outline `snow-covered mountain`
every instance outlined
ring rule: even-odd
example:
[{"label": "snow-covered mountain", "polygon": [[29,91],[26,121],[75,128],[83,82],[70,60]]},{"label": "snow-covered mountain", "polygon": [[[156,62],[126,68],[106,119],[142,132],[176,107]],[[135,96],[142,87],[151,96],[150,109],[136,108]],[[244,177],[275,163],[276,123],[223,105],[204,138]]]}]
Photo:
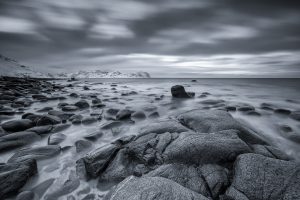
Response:
[{"label": "snow-covered mountain", "polygon": [[114,71],[110,72],[101,70],[85,71],[82,70],[75,73],[59,73],[55,74],[45,73],[39,72],[27,66],[22,65],[17,62],[17,61],[10,58],[4,56],[0,54],[0,76],[17,77],[22,77],[45,78],[98,78],[150,78],[150,77],[149,73],[145,72],[129,73],[122,73],[118,71]]},{"label": "snow-covered mountain", "polygon": [[150,77],[149,73],[145,72],[129,73],[122,73],[118,71],[114,71],[110,72],[101,70],[88,71],[84,71],[82,70],[75,73],[65,74],[60,74],[61,76],[77,78],[150,78]]},{"label": "snow-covered mountain", "polygon": [[19,64],[16,60],[6,57],[0,54],[0,76],[17,77],[25,77],[44,78],[52,78],[54,77],[50,74],[49,74],[38,72],[34,70],[27,66]]}]

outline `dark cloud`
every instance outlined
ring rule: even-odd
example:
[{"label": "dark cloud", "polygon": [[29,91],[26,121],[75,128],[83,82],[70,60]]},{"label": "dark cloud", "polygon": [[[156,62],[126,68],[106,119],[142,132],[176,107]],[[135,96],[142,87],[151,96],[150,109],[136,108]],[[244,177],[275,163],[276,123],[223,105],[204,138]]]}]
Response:
[{"label": "dark cloud", "polygon": [[[38,0],[2,0],[0,4],[0,52],[28,64],[37,66],[41,69],[48,70],[57,70],[60,65],[62,69],[75,70],[83,66],[102,66],[106,68],[111,68],[127,70],[141,70],[150,71],[156,74],[163,74],[166,70],[172,74],[184,72],[186,74],[227,74],[234,73],[257,74],[263,71],[266,76],[276,72],[285,76],[300,74],[299,63],[293,59],[299,56],[300,45],[300,2],[292,0],[279,1],[269,0],[254,0],[250,1],[232,0],[189,0],[185,1],[173,0],[154,0],[150,1],[142,0],[105,0],[101,1],[95,0],[84,1],[80,0],[69,1],[65,0],[56,1]],[[240,55],[248,55],[247,63]],[[237,67],[246,62],[248,68]],[[258,59],[264,56],[268,57],[262,61]],[[282,56],[280,61],[278,55]],[[222,62],[226,64],[221,67]]]}]

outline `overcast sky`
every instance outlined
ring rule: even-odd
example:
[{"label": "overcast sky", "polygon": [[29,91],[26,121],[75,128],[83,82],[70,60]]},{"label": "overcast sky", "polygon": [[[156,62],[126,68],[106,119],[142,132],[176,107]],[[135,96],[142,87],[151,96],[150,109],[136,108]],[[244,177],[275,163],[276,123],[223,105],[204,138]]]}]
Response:
[{"label": "overcast sky", "polygon": [[106,70],[117,70],[124,72],[147,71],[154,77],[229,77],[233,76],[292,77],[300,77],[300,0],[294,0],[128,0],[0,0],[0,54],[19,60],[23,64],[31,65],[40,70],[53,72],[101,69]]}]

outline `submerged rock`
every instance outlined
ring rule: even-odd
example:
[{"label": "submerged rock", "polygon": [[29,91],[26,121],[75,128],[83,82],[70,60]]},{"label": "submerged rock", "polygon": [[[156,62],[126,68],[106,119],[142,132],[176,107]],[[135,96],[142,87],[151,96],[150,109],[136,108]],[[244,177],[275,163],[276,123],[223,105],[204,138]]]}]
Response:
[{"label": "submerged rock", "polygon": [[74,105],[78,107],[80,109],[85,109],[90,107],[89,103],[85,100],[81,100],[77,102],[74,104]]},{"label": "submerged rock", "polygon": [[172,96],[178,98],[191,98],[195,96],[195,93],[191,92],[186,92],[184,87],[180,85],[174,85],[176,86],[172,86],[171,91]]}]

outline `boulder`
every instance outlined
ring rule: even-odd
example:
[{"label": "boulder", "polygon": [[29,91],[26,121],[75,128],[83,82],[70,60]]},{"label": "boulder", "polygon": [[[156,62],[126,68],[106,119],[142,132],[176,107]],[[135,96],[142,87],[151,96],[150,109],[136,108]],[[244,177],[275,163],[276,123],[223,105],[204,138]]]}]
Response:
[{"label": "boulder", "polygon": [[23,162],[0,164],[0,199],[4,199],[7,195],[14,194],[16,194],[26,183],[29,179],[31,177],[35,174],[37,173],[37,168],[36,161],[34,160],[30,160],[30,159]]},{"label": "boulder", "polygon": [[142,135],[150,133],[155,133],[159,134],[167,132],[172,133],[176,132],[179,133],[188,131],[188,129],[179,123],[175,120],[166,120],[164,121],[159,121],[151,123],[140,128],[140,134]]},{"label": "boulder", "polygon": [[1,125],[4,130],[10,132],[18,132],[23,131],[30,128],[34,126],[34,124],[31,120],[27,119],[21,119],[17,120],[13,120],[5,122],[2,124]]},{"label": "boulder", "polygon": [[61,123],[61,119],[59,117],[52,115],[51,115],[47,114],[49,115],[44,115],[38,120],[36,125],[39,126],[49,125],[53,125]]},{"label": "boulder", "polygon": [[66,139],[66,135],[65,135],[61,133],[53,133],[55,134],[51,134],[48,139],[48,144],[51,145],[55,145],[59,144]]},{"label": "boulder", "polygon": [[133,113],[133,111],[126,109],[125,109],[118,111],[118,113],[116,115],[116,119],[119,120],[129,119],[130,118],[132,113]]},{"label": "boulder", "polygon": [[87,149],[91,148],[92,144],[92,143],[86,140],[79,140],[75,142],[76,152],[79,153],[87,150]]},{"label": "boulder", "polygon": [[165,178],[159,177],[143,177],[139,178],[132,176],[130,176],[120,183],[117,186],[114,190],[105,197],[106,200],[122,200],[126,199],[135,200],[154,200],[152,199],[168,200],[172,199],[173,200],[209,200],[202,195],[182,186],[174,181]]},{"label": "boulder", "polygon": [[176,86],[172,86],[171,91],[172,96],[176,98],[191,98],[195,96],[195,93],[191,92],[186,92],[184,87],[180,85],[174,85]]},{"label": "boulder", "polygon": [[111,145],[106,145],[95,150],[89,153],[84,157],[77,161],[77,172],[86,174],[91,177],[96,177],[105,170],[109,163],[115,156],[119,149],[119,147],[113,144],[109,144]]},{"label": "boulder", "polygon": [[228,112],[220,110],[207,110],[205,111],[196,109],[180,114],[177,118],[183,125],[197,132],[204,133],[210,133],[224,130],[228,130],[232,129],[239,130],[238,135],[241,139],[247,143],[252,144],[266,144],[262,138],[257,134],[253,131],[243,125],[233,118]]},{"label": "boulder", "polygon": [[81,100],[77,102],[74,104],[74,105],[78,107],[80,109],[85,109],[90,107],[89,103],[85,100]]},{"label": "boulder", "polygon": [[234,175],[232,183],[228,190],[227,189],[226,194],[230,199],[237,200],[255,200],[278,199],[284,199],[289,200],[300,199],[300,169],[299,164],[291,161],[285,161],[266,157],[262,155],[254,154],[243,154],[238,157],[235,164],[234,171]]},{"label": "boulder", "polygon": [[213,163],[222,165],[231,164],[239,154],[248,153],[252,151],[246,143],[238,137],[236,130],[228,130],[226,131],[221,131],[209,134],[189,133],[184,133],[180,134],[178,138],[171,142],[166,148],[163,154],[164,160],[167,163],[172,163],[176,162],[180,163],[201,164],[206,164]]}]

